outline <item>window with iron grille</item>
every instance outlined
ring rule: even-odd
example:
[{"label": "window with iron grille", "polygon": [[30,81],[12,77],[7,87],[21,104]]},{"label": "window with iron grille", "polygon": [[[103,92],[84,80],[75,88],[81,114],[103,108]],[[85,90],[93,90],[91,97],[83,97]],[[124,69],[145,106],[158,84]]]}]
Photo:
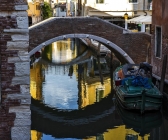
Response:
[{"label": "window with iron grille", "polygon": [[155,53],[156,57],[159,57],[160,59],[161,55],[161,51],[162,47],[161,42],[161,36],[162,34],[161,27],[156,27],[156,32],[155,45]]},{"label": "window with iron grille", "polygon": [[129,0],[129,3],[137,3],[139,1],[137,0]]}]

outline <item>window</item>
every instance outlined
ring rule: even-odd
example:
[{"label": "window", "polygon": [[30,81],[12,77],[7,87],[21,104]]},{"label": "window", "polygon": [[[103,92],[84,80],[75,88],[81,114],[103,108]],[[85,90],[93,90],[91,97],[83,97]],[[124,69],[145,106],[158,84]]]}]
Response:
[{"label": "window", "polygon": [[139,1],[137,0],[129,0],[129,3],[137,3]]},{"label": "window", "polygon": [[104,3],[104,0],[96,0],[96,3]]},{"label": "window", "polygon": [[36,5],[36,10],[40,10],[40,5]]},{"label": "window", "polygon": [[147,7],[148,10],[152,10],[152,0],[148,0]]},{"label": "window", "polygon": [[156,57],[159,57],[160,59],[161,55],[161,35],[162,35],[161,31],[161,27],[156,27],[156,33],[155,46],[155,53]]},{"label": "window", "polygon": [[60,7],[60,11],[62,12],[66,12],[66,8],[64,7]]}]

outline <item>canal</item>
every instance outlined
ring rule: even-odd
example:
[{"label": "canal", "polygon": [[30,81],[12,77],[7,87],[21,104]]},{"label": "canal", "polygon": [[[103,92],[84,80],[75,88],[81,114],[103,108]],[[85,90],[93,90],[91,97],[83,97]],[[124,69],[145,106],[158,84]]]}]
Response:
[{"label": "canal", "polygon": [[75,140],[79,139],[96,140],[167,140],[168,138],[167,130],[168,126],[168,115],[165,110],[154,112],[146,113],[142,115],[124,110],[117,104],[113,95],[114,91],[111,85],[111,77],[109,60],[108,55],[98,56],[94,49],[91,49],[86,46],[77,39],[68,39],[52,43],[51,45],[47,46],[41,50],[40,55],[37,53],[32,59],[30,67],[30,90],[32,99],[31,110],[32,111],[31,118],[32,122],[31,129],[31,140]]}]

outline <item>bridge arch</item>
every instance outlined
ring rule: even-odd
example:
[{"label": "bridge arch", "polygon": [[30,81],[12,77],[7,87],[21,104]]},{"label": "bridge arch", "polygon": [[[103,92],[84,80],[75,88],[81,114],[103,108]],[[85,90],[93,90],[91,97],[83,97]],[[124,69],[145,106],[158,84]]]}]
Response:
[{"label": "bridge arch", "polygon": [[122,49],[118,46],[112,42],[101,37],[95,36],[96,35],[86,34],[66,34],[68,35],[63,35],[56,37],[55,37],[40,44],[36,47],[32,49],[29,53],[29,56],[33,55],[33,54],[41,49],[46,46],[52,43],[57,41],[62,40],[69,38],[86,38],[93,39],[101,43],[106,45],[107,48],[113,51],[118,52],[121,57],[123,57],[123,59],[125,59],[128,63],[132,63],[133,64],[134,62],[130,56]]},{"label": "bridge arch", "polygon": [[53,17],[30,27],[29,28],[29,36],[30,34],[29,43],[29,55],[32,55],[34,51],[35,52],[34,48],[38,50],[42,47],[50,43],[50,44],[55,41],[60,40],[67,38],[87,38],[96,40],[106,46],[116,54],[120,57],[127,61],[127,63],[139,63],[143,61],[147,61],[150,63],[151,56],[147,53],[149,47],[151,43],[151,35],[146,33],[140,33],[142,32],[134,33],[130,32],[130,31],[104,20],[98,18],[90,17]]}]

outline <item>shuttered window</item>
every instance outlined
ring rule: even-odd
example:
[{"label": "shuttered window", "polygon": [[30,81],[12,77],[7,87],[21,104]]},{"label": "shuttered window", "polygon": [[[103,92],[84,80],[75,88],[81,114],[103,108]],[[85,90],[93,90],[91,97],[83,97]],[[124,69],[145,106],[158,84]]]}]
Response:
[{"label": "shuttered window", "polygon": [[161,35],[162,35],[161,31],[161,27],[156,27],[156,32],[155,45],[155,53],[156,57],[159,57],[160,59],[161,55],[161,48],[162,50],[161,45],[162,47],[161,40]]}]

